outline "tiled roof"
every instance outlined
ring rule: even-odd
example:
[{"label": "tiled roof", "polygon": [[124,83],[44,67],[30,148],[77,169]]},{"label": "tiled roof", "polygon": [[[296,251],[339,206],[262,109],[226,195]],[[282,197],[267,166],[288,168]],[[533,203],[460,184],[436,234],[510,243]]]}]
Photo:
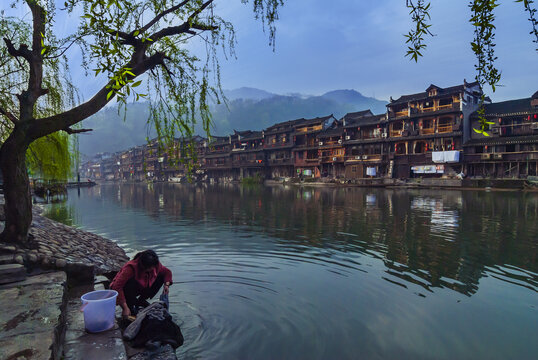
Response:
[{"label": "tiled roof", "polygon": [[325,130],[318,134],[319,139],[320,138],[324,138],[338,136],[342,135],[343,131],[343,128],[341,127],[335,127],[337,128],[332,128]]},{"label": "tiled roof", "polygon": [[378,114],[380,115],[363,116],[365,117],[356,118],[352,118],[350,119],[346,118],[346,123],[344,127],[347,128],[361,126],[374,125],[379,124],[385,120],[385,114]]},{"label": "tiled roof", "polygon": [[314,123],[323,122],[335,116],[331,115],[309,119],[302,118],[283,122],[277,123],[266,129],[267,132],[273,131],[277,128],[282,127],[290,127],[306,126]]},{"label": "tiled roof", "polygon": [[[485,109],[485,116],[495,117],[515,115],[524,115],[538,112],[538,109],[532,107],[531,102],[532,98],[526,98],[522,99],[518,99],[495,103],[487,104],[484,105]],[[478,117],[477,112],[474,112],[471,116],[475,118]]]},{"label": "tiled roof", "polygon": [[261,131],[244,131],[242,132],[238,132],[239,135],[240,133],[241,139],[242,140],[247,140],[260,139],[264,136],[263,135]]},{"label": "tiled roof", "polygon": [[474,82],[472,83],[468,83],[467,85],[463,84],[455,86],[444,88],[439,87],[432,84],[426,89],[426,91],[414,94],[407,95],[403,95],[399,98],[390,102],[387,106],[395,105],[409,102],[410,101],[415,101],[422,100],[428,98],[428,90],[435,87],[438,91],[437,95],[433,97],[433,98],[452,93],[463,91],[466,86],[471,87],[476,86],[479,82]]},{"label": "tiled roof", "polygon": [[375,115],[369,109],[367,110],[363,110],[363,111],[347,113],[347,114],[342,118],[346,120],[346,122],[349,120],[360,118],[367,116],[371,116]]}]

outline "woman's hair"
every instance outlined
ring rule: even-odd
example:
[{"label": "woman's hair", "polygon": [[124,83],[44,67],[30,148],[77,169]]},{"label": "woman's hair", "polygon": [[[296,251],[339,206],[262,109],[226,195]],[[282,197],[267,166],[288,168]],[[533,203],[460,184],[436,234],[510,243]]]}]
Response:
[{"label": "woman's hair", "polygon": [[159,264],[159,260],[157,254],[152,250],[146,250],[141,252],[140,252],[135,255],[134,259],[139,259],[138,263],[141,268],[145,269],[156,266]]}]

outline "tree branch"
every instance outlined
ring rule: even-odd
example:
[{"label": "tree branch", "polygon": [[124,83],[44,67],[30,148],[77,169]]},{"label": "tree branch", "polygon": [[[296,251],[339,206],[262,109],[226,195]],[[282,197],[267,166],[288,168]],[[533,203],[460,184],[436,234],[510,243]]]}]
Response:
[{"label": "tree branch", "polygon": [[[143,33],[165,16],[179,9],[185,5],[190,1],[186,0],[173,7],[162,12],[156,16],[148,23],[141,28],[139,30],[140,33]],[[134,30],[133,32],[130,34],[134,34]]]},{"label": "tree branch", "polygon": [[164,37],[174,35],[178,35],[184,33],[188,33],[192,35],[196,35],[196,33],[190,30],[192,28],[204,31],[207,30],[217,30],[219,27],[194,23],[195,18],[215,0],[208,0],[199,8],[190,15],[187,21],[182,24],[178,26],[164,28],[151,35],[150,37],[154,42]]},{"label": "tree branch", "polygon": [[93,131],[93,129],[73,129],[69,127],[66,128],[62,130],[69,134],[74,134],[88,132]]},{"label": "tree branch", "polygon": [[0,108],[0,113],[8,118],[13,124],[17,124],[18,123],[18,119],[15,116],[15,115],[10,112],[6,110],[1,107]]},{"label": "tree branch", "polygon": [[[106,97],[110,91],[111,86],[115,84],[115,81],[111,81],[104,86],[89,100],[82,104],[62,113],[51,116],[46,118],[38,119],[32,123],[31,127],[28,132],[29,138],[33,140],[57,131],[64,130],[94,114],[103,108],[106,104],[112,100],[114,96]],[[162,65],[166,55],[158,52],[149,57],[145,57],[142,61],[134,63],[129,63],[125,66],[132,68],[131,72],[136,76],[130,76],[126,79],[133,80],[138,76],[154,68],[158,65]]]},{"label": "tree branch", "polygon": [[20,44],[19,49],[16,49],[10,39],[6,38],[4,38],[4,42],[6,43],[7,49],[9,54],[14,57],[22,57],[28,61],[29,62],[31,62],[32,54],[30,50],[28,49],[28,45],[24,44]]}]

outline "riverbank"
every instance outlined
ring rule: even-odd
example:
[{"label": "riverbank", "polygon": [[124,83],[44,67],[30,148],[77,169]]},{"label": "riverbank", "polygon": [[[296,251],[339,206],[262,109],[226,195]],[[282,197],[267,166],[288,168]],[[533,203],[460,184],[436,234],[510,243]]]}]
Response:
[{"label": "riverbank", "polygon": [[460,179],[426,178],[409,179],[405,180],[384,178],[359,179],[343,181],[337,180],[306,179],[304,180],[293,178],[278,180],[265,180],[264,184],[269,186],[274,185],[287,185],[302,186],[325,187],[369,187],[399,189],[415,189],[419,188],[428,189],[448,189],[471,190],[515,190],[538,191],[538,186],[533,186],[523,179]]},{"label": "riverbank", "polygon": [[[0,304],[3,310],[0,314],[0,359],[23,359],[127,359],[119,328],[116,328],[101,334],[87,334],[84,329],[82,312],[78,311],[80,304],[80,291],[88,292],[100,287],[115,274],[128,259],[123,249],[113,242],[100,236],[58,223],[42,216],[39,206],[34,206],[33,221],[30,230],[30,239],[24,244],[0,243]],[[0,206],[4,199],[0,196]],[[1,222],[0,231],[4,228]],[[3,220],[3,212],[0,216]]]}]

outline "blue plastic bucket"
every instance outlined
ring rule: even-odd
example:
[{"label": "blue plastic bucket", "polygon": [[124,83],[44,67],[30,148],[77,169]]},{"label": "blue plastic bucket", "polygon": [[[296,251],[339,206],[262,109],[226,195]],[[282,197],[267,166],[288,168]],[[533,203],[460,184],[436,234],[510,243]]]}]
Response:
[{"label": "blue plastic bucket", "polygon": [[118,294],[117,291],[111,290],[100,290],[87,293],[80,297],[83,304],[84,322],[86,330],[93,333],[100,332],[110,329],[114,326],[116,298]]}]

